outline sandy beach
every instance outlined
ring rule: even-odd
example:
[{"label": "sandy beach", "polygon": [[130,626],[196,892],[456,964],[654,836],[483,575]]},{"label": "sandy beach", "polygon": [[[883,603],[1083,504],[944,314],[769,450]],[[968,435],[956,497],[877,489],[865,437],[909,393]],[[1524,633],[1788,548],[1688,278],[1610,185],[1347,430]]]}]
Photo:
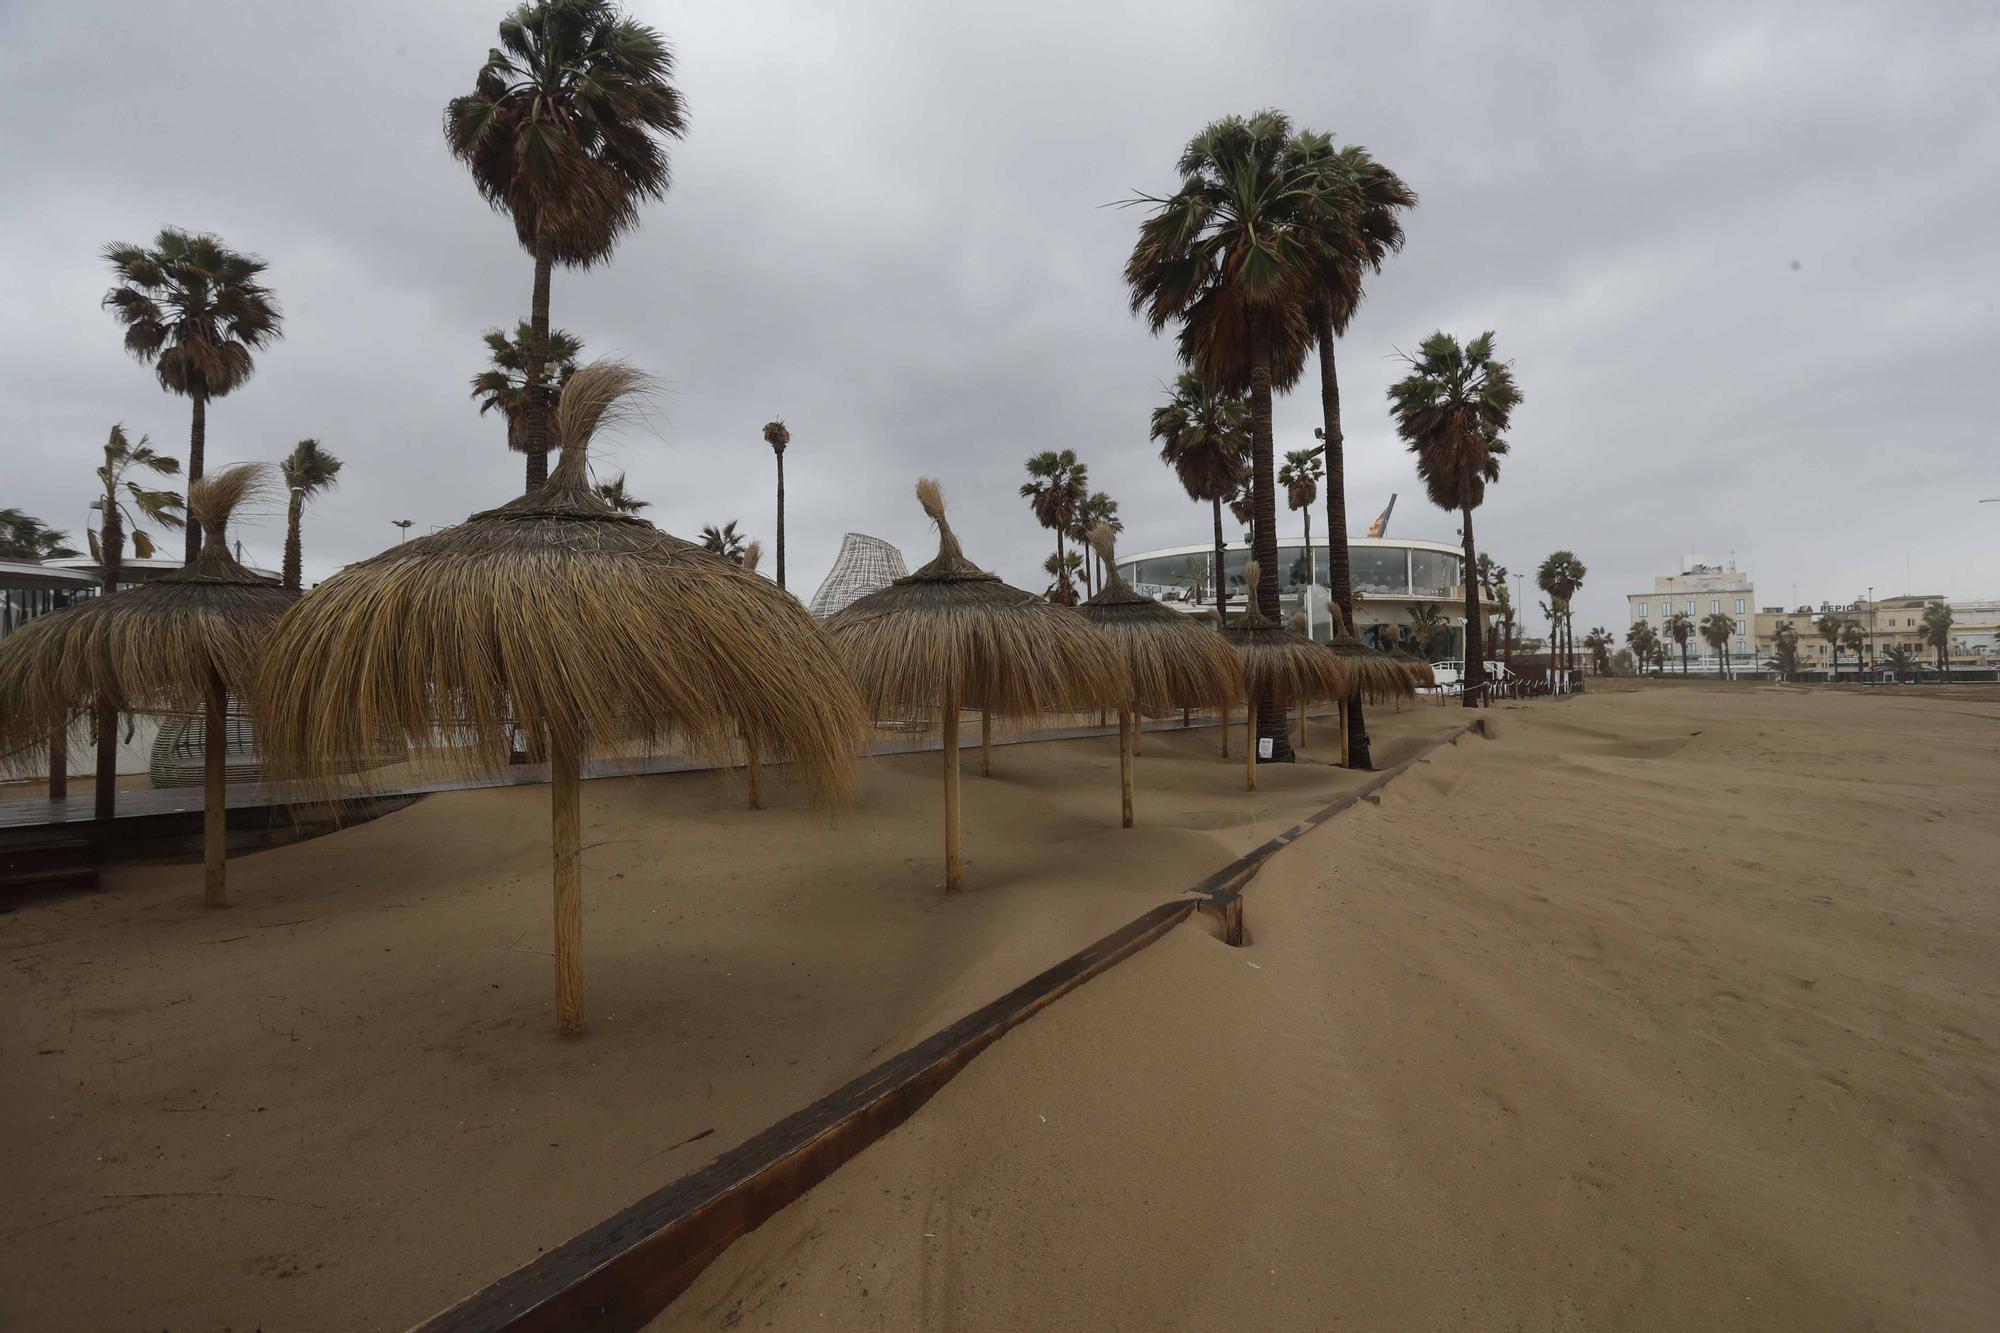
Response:
[{"label": "sandy beach", "polygon": [[[232,908],[204,911],[199,865],[114,867],[100,893],[32,903],[0,917],[0,1175],[0,1327],[402,1329],[674,1178],[1134,917],[1365,779],[1326,763],[1333,726],[1314,724],[1307,763],[1264,769],[1257,795],[1243,793],[1240,730],[1225,761],[1213,730],[1151,733],[1138,766],[1138,829],[1120,830],[1114,739],[999,746],[991,780],[969,750],[965,802],[968,892],[943,896],[936,753],[869,760],[857,809],[826,815],[769,772],[763,812],[748,811],[735,776],[691,773],[585,783],[585,975],[592,1030],[563,1041],[551,1017],[547,788],[449,792],[329,837],[231,860]],[[1424,706],[1375,716],[1379,764],[1464,721],[1459,709]]]},{"label": "sandy beach", "polygon": [[2000,691],[1893,694],[1647,684],[1564,702],[1492,709],[1496,740],[1462,742],[1278,856],[1249,890],[1246,949],[1186,926],[1003,1039],[914,1118],[718,1260],[659,1322],[660,1328],[1387,1328],[1988,1329],[2000,1322],[2000,905]]}]

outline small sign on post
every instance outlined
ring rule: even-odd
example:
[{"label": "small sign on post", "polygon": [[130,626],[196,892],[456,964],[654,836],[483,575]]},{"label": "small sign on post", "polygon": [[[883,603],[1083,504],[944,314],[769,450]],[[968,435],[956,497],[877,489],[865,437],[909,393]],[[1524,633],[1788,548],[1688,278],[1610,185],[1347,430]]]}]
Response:
[{"label": "small sign on post", "polygon": [[1257,753],[1260,760],[1269,760],[1273,757],[1275,741],[1270,737],[1259,737],[1257,743]]}]

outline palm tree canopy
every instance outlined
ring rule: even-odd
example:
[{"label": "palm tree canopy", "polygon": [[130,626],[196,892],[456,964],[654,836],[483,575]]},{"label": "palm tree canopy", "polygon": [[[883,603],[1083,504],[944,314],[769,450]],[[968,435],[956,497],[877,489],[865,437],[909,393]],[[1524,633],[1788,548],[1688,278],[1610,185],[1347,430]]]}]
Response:
[{"label": "palm tree canopy", "polygon": [[73,557],[80,553],[67,544],[68,534],[51,528],[40,520],[17,508],[0,508],[0,559],[35,561]]},{"label": "palm tree canopy", "polygon": [[1167,402],[1151,414],[1150,437],[1160,445],[1160,459],[1173,469],[1190,498],[1199,501],[1227,500],[1248,477],[1251,437],[1248,405],[1242,394],[1211,391],[1193,371],[1179,374]]},{"label": "palm tree canopy", "polygon": [[1080,544],[1090,544],[1090,534],[1100,528],[1113,536],[1123,531],[1124,525],[1119,515],[1119,502],[1102,491],[1092,493],[1078,505],[1066,535]]},{"label": "palm tree canopy", "polygon": [[1732,617],[1725,613],[1718,612],[1703,618],[1700,624],[1700,635],[1711,647],[1720,652],[1736,629],[1736,623]]},{"label": "palm tree canopy", "polygon": [[1935,602],[1926,606],[1919,625],[1919,639],[1925,646],[1940,650],[1949,648],[1955,621],[1953,611],[1947,603]]},{"label": "palm tree canopy", "polygon": [[1585,580],[1587,568],[1573,552],[1559,549],[1546,558],[1537,569],[1536,580],[1538,588],[1564,603],[1571,602]]},{"label": "palm tree canopy", "polygon": [[775,453],[782,454],[791,441],[790,433],[782,419],[775,419],[763,425],[762,436],[765,443],[771,447]]},{"label": "palm tree canopy", "polygon": [[132,443],[119,422],[111,428],[104,450],[104,461],[95,471],[103,488],[102,497],[94,506],[103,516],[114,513],[133,540],[136,555],[147,559],[153,547],[141,524],[149,522],[168,529],[181,529],[185,526],[183,497],[176,491],[143,487],[127,475],[135,470],[166,476],[180,475],[180,460],[154,450],[147,435]]},{"label": "palm tree canopy", "polygon": [[1030,500],[1032,509],[1042,526],[1065,533],[1073,524],[1077,510],[1088,497],[1088,464],[1079,463],[1073,450],[1065,449],[1060,451],[1043,451],[1029,458],[1025,466],[1032,480],[1020,487],[1021,496]]},{"label": "palm tree canopy", "polygon": [[1278,472],[1278,484],[1286,490],[1288,506],[1294,510],[1304,509],[1313,504],[1318,497],[1318,483],[1324,476],[1321,451],[1317,449],[1287,451],[1286,462]]},{"label": "palm tree canopy", "polygon": [[499,24],[499,42],[476,74],[474,91],[446,104],[443,128],[451,153],[465,163],[489,205],[512,216],[521,246],[534,254],[539,236],[557,262],[585,267],[607,257],[619,237],[636,223],[638,202],[663,197],[671,181],[664,142],[686,133],[683,97],[673,84],[673,53],[657,31],[624,16],[607,0],[540,0],[517,7]]},{"label": "palm tree canopy", "polygon": [[1274,388],[1289,388],[1301,375],[1312,334],[1302,298],[1312,278],[1317,218],[1336,207],[1328,195],[1352,187],[1343,175],[1324,171],[1295,148],[1290,122],[1282,113],[1265,109],[1249,117],[1231,116],[1211,123],[1187,145],[1177,165],[1180,187],[1169,196],[1138,195],[1125,203],[1152,206],[1125,267],[1132,311],[1143,315],[1156,333],[1178,319],[1180,357],[1210,386],[1237,392],[1248,390],[1255,361],[1251,320],[1261,317],[1269,337],[1269,366]]},{"label": "palm tree canopy", "polygon": [[[480,414],[499,410],[508,425],[508,447],[517,452],[529,453],[526,405],[529,400],[529,348],[534,344],[531,323],[519,320],[512,336],[498,328],[486,330],[482,336],[488,351],[489,366],[471,379],[471,396],[478,401]],[[558,393],[576,369],[582,349],[581,341],[562,329],[551,329],[548,336],[547,381]],[[551,448],[561,448],[552,419],[549,441]]]},{"label": "palm tree canopy", "polygon": [[1509,366],[1494,359],[1494,334],[1489,330],[1463,346],[1450,335],[1438,331],[1424,340],[1416,355],[1406,357],[1412,372],[1388,390],[1397,430],[1415,456],[1419,474],[1433,503],[1446,510],[1477,508],[1483,500],[1485,486],[1499,478],[1499,458],[1509,451],[1503,436],[1522,397]]},{"label": "palm tree canopy", "polygon": [[117,279],[102,301],[125,327],[124,347],[140,362],[154,365],[161,387],[175,394],[212,398],[224,396],[247,380],[254,367],[253,354],[281,336],[282,317],[273,293],[259,281],[267,266],[259,257],[229,250],[215,235],[162,228],[152,247],[112,242],[101,251]]},{"label": "palm tree canopy", "polygon": [[1401,249],[1405,239],[1399,211],[1417,206],[1418,194],[1359,145],[1333,146],[1332,136],[1306,130],[1296,137],[1290,151],[1323,179],[1309,214],[1311,299],[1325,304],[1334,334],[1343,335],[1362,300],[1364,272],[1379,272],[1389,254]]},{"label": "palm tree canopy", "polygon": [[704,526],[699,533],[699,544],[706,550],[741,565],[746,555],[745,538],[738,531],[736,521],[730,520],[719,528],[713,525]]},{"label": "palm tree canopy", "polygon": [[325,450],[315,439],[302,439],[280,465],[281,478],[287,491],[307,498],[335,487],[343,462]]},{"label": "palm tree canopy", "polygon": [[[622,514],[635,514],[650,506],[650,502],[631,495],[626,488],[626,474],[622,472],[610,481],[596,483],[592,488],[595,494],[615,512]],[[755,567],[747,563],[746,551],[746,567]]]}]

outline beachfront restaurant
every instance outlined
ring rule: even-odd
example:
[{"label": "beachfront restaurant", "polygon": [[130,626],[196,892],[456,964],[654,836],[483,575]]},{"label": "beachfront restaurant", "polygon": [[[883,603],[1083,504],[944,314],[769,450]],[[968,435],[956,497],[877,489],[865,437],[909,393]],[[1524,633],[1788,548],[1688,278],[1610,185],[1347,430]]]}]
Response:
[{"label": "beachfront restaurant", "polygon": [[[1419,606],[1434,605],[1449,637],[1430,655],[1438,661],[1462,656],[1465,620],[1461,554],[1457,546],[1415,538],[1361,538],[1348,541],[1355,600],[1356,634],[1366,642],[1386,650]],[[1119,561],[1120,572],[1135,589],[1178,610],[1196,615],[1214,610],[1214,548],[1211,542],[1138,552]],[[1302,535],[1277,540],[1280,607],[1287,624],[1294,613],[1305,611],[1311,636],[1322,641],[1330,636],[1328,547],[1317,538],[1308,552]],[[1242,609],[1246,593],[1244,571],[1252,556],[1246,542],[1225,542],[1223,593],[1230,611]]]}]

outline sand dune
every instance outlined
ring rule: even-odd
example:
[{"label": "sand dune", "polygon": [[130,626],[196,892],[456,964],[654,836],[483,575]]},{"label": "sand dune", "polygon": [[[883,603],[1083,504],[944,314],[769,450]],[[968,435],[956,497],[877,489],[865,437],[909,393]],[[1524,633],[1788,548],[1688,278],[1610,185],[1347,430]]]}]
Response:
[{"label": "sand dune", "polygon": [[[1115,741],[1100,739],[1000,747],[993,779],[965,778],[968,893],[941,894],[941,805],[935,753],[868,763],[859,809],[827,817],[769,773],[764,812],[748,812],[735,781],[705,774],[585,783],[585,980],[592,1030],[581,1042],[558,1038],[550,1011],[548,802],[545,788],[445,792],[366,826],[231,862],[232,909],[204,911],[198,865],[125,867],[107,875],[108,892],[27,905],[0,924],[0,1328],[403,1328],[691,1169],[1137,915],[1365,779],[1317,761],[1266,771],[1255,796],[1242,792],[1241,763],[1218,758],[1214,731],[1151,734],[1139,767],[1138,830],[1119,829]],[[1424,708],[1378,717],[1383,762],[1462,719],[1456,709]]]},{"label": "sand dune", "polygon": [[1463,744],[1280,855],[1252,887],[1244,950],[1186,926],[1003,1039],[911,1121],[719,1259],[661,1322],[661,1327],[957,1329],[1523,1328],[1988,1329],[2000,1324],[2000,705],[1969,698],[1655,686],[1494,712],[1498,740]]}]

